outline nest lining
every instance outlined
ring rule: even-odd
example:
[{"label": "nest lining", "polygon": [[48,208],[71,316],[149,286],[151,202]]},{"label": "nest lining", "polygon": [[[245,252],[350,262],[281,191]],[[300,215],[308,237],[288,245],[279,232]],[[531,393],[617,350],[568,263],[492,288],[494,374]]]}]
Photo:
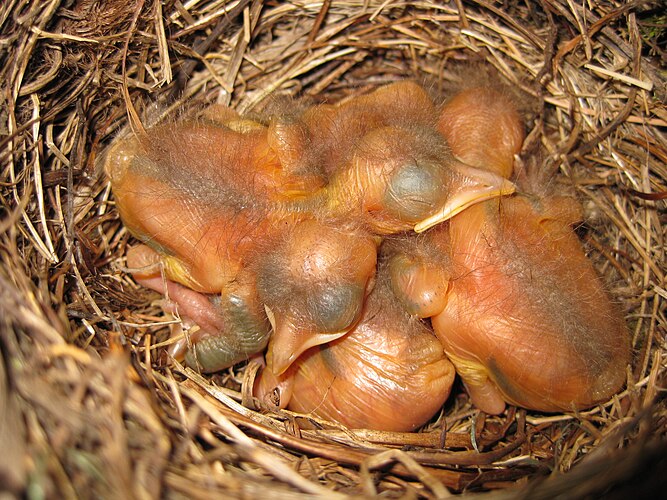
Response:
[{"label": "nest lining", "polygon": [[[664,27],[657,2],[610,3],[584,7],[557,0],[532,3],[345,1],[317,2],[201,1],[183,2],[7,2],[0,10],[0,53],[3,83],[0,248],[1,411],[4,423],[0,437],[10,451],[0,458],[0,476],[11,492],[65,496],[188,497],[268,495],[282,498],[340,494],[442,497],[450,491],[513,489],[503,495],[554,494],[566,487],[583,495],[604,492],[611,477],[630,479],[638,466],[648,470],[665,446],[665,263],[664,202],[667,178]],[[581,233],[595,263],[624,309],[633,337],[634,359],[628,373],[628,388],[607,403],[577,414],[547,415],[511,409],[499,417],[488,417],[472,408],[461,390],[420,434],[355,431],[328,426],[316,431],[300,429],[298,414],[257,412],[244,406],[243,367],[210,377],[160,362],[160,346],[173,320],[160,312],[155,295],[137,287],[122,269],[129,237],[119,221],[107,183],[95,165],[105,146],[129,124],[127,109],[151,123],[187,107],[219,102],[248,113],[270,104],[276,94],[305,96],[316,101],[337,101],[401,78],[417,79],[444,93],[462,77],[456,67],[482,63],[493,68],[504,80],[539,102],[527,141],[544,151],[543,170],[559,173],[548,181],[567,185],[584,204],[587,218]],[[566,473],[545,481],[550,470]]]}]

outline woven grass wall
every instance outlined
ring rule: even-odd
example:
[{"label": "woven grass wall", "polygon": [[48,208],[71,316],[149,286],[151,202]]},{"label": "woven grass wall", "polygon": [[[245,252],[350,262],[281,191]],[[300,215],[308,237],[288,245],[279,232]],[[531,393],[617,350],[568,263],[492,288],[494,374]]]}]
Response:
[{"label": "woven grass wall", "polygon": [[[214,496],[280,498],[323,496],[441,497],[462,492],[507,497],[549,498],[567,491],[570,498],[631,491],[635,494],[664,480],[667,422],[664,396],[667,385],[665,219],[667,184],[667,20],[660,2],[480,1],[231,1],[7,0],[0,7],[0,337],[0,492],[33,498],[210,498]],[[332,102],[402,78],[417,79],[443,98],[474,66],[512,86],[531,106],[527,149],[538,150],[545,178],[576,195],[586,210],[580,234],[590,256],[624,312],[632,338],[633,357],[626,388],[609,401],[585,412],[550,415],[511,408],[496,418],[476,411],[459,385],[440,415],[420,432],[409,434],[327,428],[306,431],[298,415],[254,410],[244,387],[245,366],[207,377],[165,361],[162,347],[174,319],[160,311],[157,295],[137,286],[124,270],[124,253],[133,240],[120,222],[108,183],[99,165],[109,144],[138,120],[148,125],[212,103],[228,104],[243,113],[256,111],[285,96]]]}]

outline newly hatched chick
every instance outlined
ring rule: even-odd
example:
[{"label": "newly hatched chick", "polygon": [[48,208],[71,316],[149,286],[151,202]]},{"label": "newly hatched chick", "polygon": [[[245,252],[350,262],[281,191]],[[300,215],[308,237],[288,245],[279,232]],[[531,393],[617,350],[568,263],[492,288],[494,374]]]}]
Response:
[{"label": "newly hatched chick", "polygon": [[[571,198],[554,196],[537,198],[526,195],[515,195],[478,204],[453,217],[448,225],[436,228],[427,235],[427,244],[440,253],[439,259],[428,254],[405,256],[398,253],[390,265],[393,285],[404,303],[421,317],[431,316],[433,328],[466,385],[473,402],[487,413],[501,413],[506,402],[541,411],[566,411],[585,408],[608,398],[623,385],[629,354],[628,334],[621,314],[609,298],[572,229],[581,216],[578,206]],[[477,148],[469,147],[460,135],[454,142],[454,153],[464,161],[507,174],[511,172],[512,158],[517,149],[518,125],[509,125],[508,138],[494,136],[493,122],[508,123],[502,116],[493,121],[462,111],[456,119],[440,122],[446,136],[452,137],[464,130],[472,130],[470,137],[480,141]],[[484,89],[474,89],[463,96],[475,102],[485,102]],[[494,99],[496,112],[514,114],[510,102]],[[433,269],[433,281],[419,279]],[[454,130],[447,130],[448,123],[454,123]],[[484,140],[486,130],[493,139]],[[444,115],[455,114],[446,108]]]},{"label": "newly hatched chick", "polygon": [[[283,143],[309,144],[322,151],[318,158],[329,183],[311,195],[295,200],[294,209],[300,211],[325,212],[338,217],[346,217],[361,221],[369,230],[378,234],[389,234],[416,228],[419,232],[439,223],[474,203],[513,192],[513,184],[501,176],[466,165],[454,158],[442,137],[436,130],[436,108],[428,93],[416,83],[405,81],[384,86],[368,94],[353,98],[338,106],[326,105],[312,107],[288,125],[275,126]],[[303,151],[303,148],[284,148],[290,151]]]},{"label": "newly hatched chick", "polygon": [[413,229],[419,232],[442,222],[468,207],[485,200],[512,193],[515,187],[511,182],[493,173],[466,165],[453,157],[443,139],[434,129],[406,127],[386,127],[373,130],[360,139],[349,163],[333,176],[325,188],[329,210],[334,213],[353,214],[375,233],[390,234]]},{"label": "newly hatched chick", "polygon": [[369,297],[362,319],[345,337],[313,348],[302,354],[282,376],[275,376],[268,365],[255,384],[255,395],[269,404],[339,422],[351,428],[363,428],[391,431],[411,431],[423,424],[439,410],[449,395],[455,374],[454,368],[444,355],[441,345],[427,326],[404,312],[390,290],[386,273],[378,278],[378,283]]},{"label": "newly hatched chick", "polygon": [[606,294],[603,286],[572,229],[578,215],[567,198],[548,198],[539,200],[518,196],[500,200],[490,200],[452,218],[448,227],[439,228],[430,235],[433,241],[450,259],[450,285],[444,310],[432,317],[432,324],[446,351],[464,381],[475,404],[491,414],[503,411],[505,402],[542,411],[569,411],[588,407],[608,398],[622,386],[629,357],[628,333],[622,316]]},{"label": "newly hatched chick", "polygon": [[[371,259],[361,265],[362,270],[348,278],[356,281],[349,285],[342,276],[338,281],[344,286],[357,286],[364,291],[374,274],[377,241],[365,232],[358,237],[372,250],[352,255],[345,254],[358,251],[359,246],[349,245],[337,227],[313,219],[311,213],[295,213],[284,206],[287,201],[321,185],[316,175],[296,173],[282,168],[278,152],[270,147],[266,126],[236,118],[232,117],[223,123],[183,123],[176,126],[162,126],[149,130],[146,135],[123,140],[114,146],[107,158],[106,166],[120,214],[127,228],[148,246],[136,250],[129,260],[135,267],[135,276],[146,285],[162,292],[167,291],[183,312],[195,315],[200,331],[189,340],[196,346],[188,359],[203,371],[216,371],[264,349],[270,329],[263,305],[281,311],[283,297],[258,296],[257,275],[262,259],[273,257],[301,235],[294,227],[304,223],[324,241],[336,241],[337,259],[354,261],[362,255]],[[337,322],[336,333],[352,326],[358,317],[349,314],[348,308],[361,310],[361,305],[342,304],[342,314],[351,323]],[[304,302],[292,304],[293,309],[308,311],[314,294],[302,292],[300,296]],[[297,291],[300,283],[314,291],[312,281],[293,272]],[[292,265],[288,258],[275,258],[277,265]],[[300,329],[317,336],[310,323]],[[350,298],[363,301],[365,293]],[[321,279],[332,280],[330,276],[322,274]],[[330,304],[327,314],[335,314]],[[183,350],[182,342],[175,351]]]},{"label": "newly hatched chick", "polygon": [[308,348],[329,342],[343,336],[360,318],[366,297],[373,288],[379,240],[356,228],[340,224],[336,227],[309,220],[300,223],[287,231],[284,239],[257,261],[257,270],[259,294],[268,311],[273,327],[273,332],[269,349],[271,361],[270,366],[275,374],[280,375]]},{"label": "newly hatched chick", "polygon": [[[261,164],[254,185],[257,198],[281,197],[273,177],[279,174],[279,165],[260,141],[261,131],[256,129],[245,134],[215,125],[184,124],[180,127],[162,126],[149,131],[147,136],[132,137],[118,142],[107,156],[106,170],[111,180],[117,207],[127,228],[146,245],[135,249],[128,255],[128,265],[139,282],[162,293],[167,291],[183,316],[197,322],[200,330],[189,339],[191,344],[200,347],[187,356],[188,363],[205,371],[213,371],[235,363],[265,348],[271,327],[253,289],[253,279],[245,270],[260,238],[276,232],[266,214],[266,207],[253,202],[247,194],[237,195],[245,174],[247,185],[249,175],[242,170],[240,163]],[[229,346],[211,358],[210,342],[222,339]],[[184,354],[186,341],[180,341],[173,350],[173,354]],[[223,324],[226,334],[221,338],[219,329]]]}]

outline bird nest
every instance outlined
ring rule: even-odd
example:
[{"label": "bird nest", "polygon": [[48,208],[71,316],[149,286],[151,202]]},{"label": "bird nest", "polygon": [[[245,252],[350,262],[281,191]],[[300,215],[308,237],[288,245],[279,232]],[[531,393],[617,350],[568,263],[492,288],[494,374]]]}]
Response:
[{"label": "bird nest", "polygon": [[[659,2],[479,1],[309,1],[237,0],[146,1],[90,0],[27,2],[9,1],[0,6],[2,104],[0,118],[2,216],[0,220],[0,443],[0,488],[29,497],[209,498],[217,493],[232,497],[381,496],[440,497],[459,492],[548,498],[566,491],[572,497],[647,489],[664,480],[667,423],[664,393],[667,372],[664,201],[667,196],[666,19]],[[633,354],[625,389],[607,402],[581,412],[546,414],[511,407],[497,417],[477,411],[459,384],[442,411],[417,433],[352,430],[334,425],[301,425],[309,416],[254,410],[243,382],[252,375],[243,365],[208,377],[164,360],[163,345],[175,320],[158,308],[157,295],[138,286],[124,270],[124,256],[133,239],[123,227],[99,161],[108,145],[130,123],[155,121],[186,109],[220,102],[247,114],[284,95],[331,102],[401,79],[415,79],[442,93],[459,83],[470,67],[482,67],[534,103],[527,141],[541,147],[543,168],[584,203],[585,221],[578,231],[590,257],[623,310],[631,333]]]}]

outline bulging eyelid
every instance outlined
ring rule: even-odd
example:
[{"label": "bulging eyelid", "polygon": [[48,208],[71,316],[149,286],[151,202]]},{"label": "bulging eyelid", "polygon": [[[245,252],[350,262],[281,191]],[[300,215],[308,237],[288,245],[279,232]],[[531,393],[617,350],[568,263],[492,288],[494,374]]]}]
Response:
[{"label": "bulging eyelid", "polygon": [[311,320],[322,332],[331,333],[346,329],[355,323],[361,312],[365,291],[363,287],[353,283],[347,283],[324,287],[320,292],[311,295],[307,303],[308,312]]},{"label": "bulging eyelid", "polygon": [[444,194],[448,189],[448,178],[445,166],[428,161],[421,162],[417,161],[411,161],[397,168],[389,180],[385,196],[385,201],[389,210],[401,218],[416,222],[433,212],[443,201]]}]

